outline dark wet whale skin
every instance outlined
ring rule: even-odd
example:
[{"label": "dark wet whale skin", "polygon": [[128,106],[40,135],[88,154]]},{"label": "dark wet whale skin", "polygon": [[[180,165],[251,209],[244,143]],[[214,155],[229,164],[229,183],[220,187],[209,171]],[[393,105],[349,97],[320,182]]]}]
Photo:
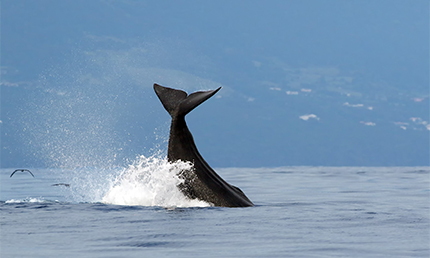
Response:
[{"label": "dark wet whale skin", "polygon": [[170,132],[168,150],[168,161],[173,162],[179,160],[191,162],[194,165],[192,170],[182,172],[180,176],[184,179],[184,182],[177,187],[189,198],[202,200],[211,203],[216,206],[229,207],[248,207],[254,205],[239,188],[229,184],[220,177],[207,163],[200,154],[196,146],[192,135],[187,126],[185,119],[186,114],[218,92],[221,88],[209,91],[200,91],[187,95],[185,91],[169,88],[154,83],[154,89],[161,102],[172,118]]}]

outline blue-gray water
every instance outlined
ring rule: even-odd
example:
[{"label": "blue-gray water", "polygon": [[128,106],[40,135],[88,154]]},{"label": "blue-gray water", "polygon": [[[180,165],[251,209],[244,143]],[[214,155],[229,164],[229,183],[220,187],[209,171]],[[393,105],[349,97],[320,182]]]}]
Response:
[{"label": "blue-gray water", "polygon": [[[191,207],[133,206],[106,204],[103,200],[119,173],[119,169],[103,170],[93,169],[31,169],[36,178],[27,173],[17,173],[12,178],[8,177],[14,169],[1,169],[1,203],[1,242],[0,257],[7,257],[430,257],[430,227],[430,167],[281,167],[277,168],[233,168],[217,169],[220,175],[230,183],[239,186],[257,206],[248,208]],[[128,197],[137,193],[125,193],[120,191],[111,193]],[[56,183],[70,183],[70,187],[51,185]]]}]

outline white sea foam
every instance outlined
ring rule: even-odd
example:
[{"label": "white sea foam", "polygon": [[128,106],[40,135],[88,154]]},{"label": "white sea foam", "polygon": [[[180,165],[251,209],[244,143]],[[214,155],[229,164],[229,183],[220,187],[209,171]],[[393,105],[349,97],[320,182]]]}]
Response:
[{"label": "white sea foam", "polygon": [[13,203],[40,203],[45,202],[47,201],[42,198],[37,198],[27,197],[29,198],[21,199],[17,199],[19,200],[13,199],[11,199],[4,202],[10,204]]},{"label": "white sea foam", "polygon": [[154,156],[148,158],[144,156],[140,156],[137,161],[122,172],[116,179],[109,191],[102,197],[102,202],[107,204],[128,205],[156,206],[169,207],[206,207],[211,205],[207,203],[197,200],[191,200],[181,193],[177,186],[182,181],[177,175],[179,172],[193,168],[191,163],[179,161],[172,163],[168,162],[166,158],[158,158]]}]

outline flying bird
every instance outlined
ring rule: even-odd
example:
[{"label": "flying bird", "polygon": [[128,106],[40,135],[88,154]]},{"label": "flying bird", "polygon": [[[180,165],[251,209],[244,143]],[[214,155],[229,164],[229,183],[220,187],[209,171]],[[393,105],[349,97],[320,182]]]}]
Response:
[{"label": "flying bird", "polygon": [[70,187],[70,184],[62,183],[57,183],[55,184],[50,185],[53,186],[61,186]]},{"label": "flying bird", "polygon": [[11,177],[17,172],[28,172],[34,177],[33,173],[29,170],[27,169],[17,169],[14,171],[13,172],[10,176]]}]

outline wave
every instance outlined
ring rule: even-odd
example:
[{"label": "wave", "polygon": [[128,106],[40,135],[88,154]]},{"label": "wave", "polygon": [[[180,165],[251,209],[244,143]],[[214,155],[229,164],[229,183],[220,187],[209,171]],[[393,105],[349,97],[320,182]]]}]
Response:
[{"label": "wave", "polygon": [[10,204],[25,203],[38,203],[51,202],[42,198],[38,198],[28,197],[29,198],[21,199],[12,199],[5,201],[6,204]]}]

